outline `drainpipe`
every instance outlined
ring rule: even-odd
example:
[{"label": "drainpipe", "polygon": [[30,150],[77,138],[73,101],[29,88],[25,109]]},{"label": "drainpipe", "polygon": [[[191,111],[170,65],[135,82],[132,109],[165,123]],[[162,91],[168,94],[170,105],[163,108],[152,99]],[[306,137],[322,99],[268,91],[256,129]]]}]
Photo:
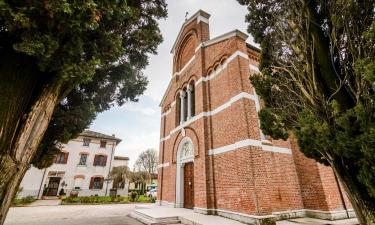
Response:
[{"label": "drainpipe", "polygon": [[43,184],[43,183],[45,176],[47,168],[45,168],[43,174],[42,179],[40,185],[40,186],[37,197],[39,199],[41,197],[40,194]]},{"label": "drainpipe", "polygon": [[[107,179],[108,179],[110,174],[112,162],[113,161],[113,157],[114,149],[116,144],[116,140],[112,147],[111,156],[111,158],[108,172]],[[106,187],[105,196],[107,196],[107,195],[109,180],[107,180],[106,183]]]}]

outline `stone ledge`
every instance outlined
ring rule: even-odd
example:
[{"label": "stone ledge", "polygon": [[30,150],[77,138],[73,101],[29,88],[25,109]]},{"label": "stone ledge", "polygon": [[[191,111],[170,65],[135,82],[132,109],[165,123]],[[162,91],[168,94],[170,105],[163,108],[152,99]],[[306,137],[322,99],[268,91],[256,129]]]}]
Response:
[{"label": "stone ledge", "polygon": [[221,209],[209,209],[194,207],[194,212],[200,213],[208,215],[216,215],[235,220],[244,223],[248,224],[263,225],[272,225],[276,224],[276,216],[272,215],[259,216],[230,211]]},{"label": "stone ledge", "polygon": [[306,216],[309,217],[315,218],[328,220],[332,220],[347,219],[349,213],[349,218],[354,218],[356,217],[355,213],[353,209],[349,209],[348,212],[344,210],[326,211],[316,210],[306,209]]},{"label": "stone ledge", "polygon": [[348,219],[348,215],[349,213],[349,218],[354,218],[356,217],[355,213],[353,209],[349,209],[348,212],[344,210],[327,211],[317,210],[307,209],[303,209],[301,210],[293,210],[277,212],[273,212],[272,214],[275,215],[277,220],[281,220],[297,218],[306,217],[321,219],[326,220],[333,220]]}]

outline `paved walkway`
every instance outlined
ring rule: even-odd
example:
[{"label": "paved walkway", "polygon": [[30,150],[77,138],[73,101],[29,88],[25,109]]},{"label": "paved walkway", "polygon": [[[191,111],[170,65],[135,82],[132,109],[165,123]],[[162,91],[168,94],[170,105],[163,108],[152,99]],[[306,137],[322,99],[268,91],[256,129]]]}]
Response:
[{"label": "paved walkway", "polygon": [[296,218],[298,219],[293,219],[281,221],[277,221],[276,225],[295,225],[299,224],[308,225],[357,225],[359,224],[356,218],[332,221],[323,220],[311,218]]},{"label": "paved walkway", "polygon": [[[146,224],[161,223],[168,221],[168,222],[172,222],[180,220],[183,224],[206,225],[244,225],[244,223],[229,219],[219,216],[207,215],[196,213],[192,210],[181,208],[172,208],[164,206],[150,205],[150,204],[145,206],[139,205],[136,207],[135,211],[130,214],[131,217],[136,218]],[[277,225],[296,225],[300,224],[307,225],[358,225],[357,219],[349,219],[334,221],[323,220],[310,218],[297,218],[299,219],[294,219],[279,221],[276,222]]]},{"label": "paved walkway", "polygon": [[[143,225],[143,224],[128,216],[132,212],[137,208],[144,210],[150,210],[152,215],[159,218],[168,217],[174,214],[184,215],[189,221],[181,221],[186,224],[192,224],[193,221],[195,224],[212,225],[244,225],[243,223],[218,216],[211,216],[195,213],[191,210],[165,207],[157,207],[157,210],[153,210],[154,204],[136,204],[90,205],[52,205],[58,202],[54,200],[46,200],[49,202],[43,201],[35,202],[34,207],[11,207],[4,225],[92,225]],[[333,221],[320,220],[309,218],[300,218],[276,222],[279,225],[296,225],[300,224],[307,225],[351,225],[358,224],[356,219]]]},{"label": "paved walkway", "polygon": [[20,207],[15,207],[11,208],[5,221],[5,225],[143,225],[143,224],[129,217],[128,214],[135,208],[135,204],[114,204],[110,205],[70,205],[48,206]]}]

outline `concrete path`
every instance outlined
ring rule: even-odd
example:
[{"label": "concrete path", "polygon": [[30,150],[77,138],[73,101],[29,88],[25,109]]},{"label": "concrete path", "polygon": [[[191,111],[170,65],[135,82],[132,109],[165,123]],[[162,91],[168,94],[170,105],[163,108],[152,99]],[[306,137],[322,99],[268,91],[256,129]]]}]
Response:
[{"label": "concrete path", "polygon": [[110,205],[69,205],[47,206],[21,207],[15,207],[11,208],[6,219],[5,225],[143,225],[143,224],[129,217],[128,214],[135,208],[135,204],[114,204]]},{"label": "concrete path", "polygon": [[[184,224],[195,225],[243,225],[245,224],[234,220],[229,219],[219,216],[207,215],[196,213],[192,210],[181,208],[172,208],[164,206],[151,205],[143,206],[139,205],[130,215],[130,216],[139,220],[146,224],[155,224],[174,223],[180,221]],[[300,224],[307,225],[358,225],[357,219],[349,219],[334,221],[323,220],[310,218],[298,218],[296,219],[292,219],[280,221],[276,221],[276,225],[296,225]]]},{"label": "concrete path", "polygon": [[29,205],[30,206],[55,206],[60,205],[61,201],[60,199],[55,199],[51,200],[37,200]]},{"label": "concrete path", "polygon": [[340,220],[332,221],[323,220],[311,218],[296,218],[298,219],[293,219],[281,221],[277,221],[276,225],[295,225],[299,224],[308,225],[357,225],[359,224],[356,218]]}]

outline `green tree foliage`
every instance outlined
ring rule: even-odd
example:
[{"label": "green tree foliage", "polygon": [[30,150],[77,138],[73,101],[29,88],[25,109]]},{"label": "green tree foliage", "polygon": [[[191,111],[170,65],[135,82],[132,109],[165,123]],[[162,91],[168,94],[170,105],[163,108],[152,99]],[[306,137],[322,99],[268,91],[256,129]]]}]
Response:
[{"label": "green tree foliage", "polygon": [[124,183],[128,180],[130,175],[130,171],[128,167],[129,166],[119,166],[117,167],[113,167],[109,175],[109,178],[118,186],[123,183]]},{"label": "green tree foliage", "polygon": [[13,50],[32,56],[41,71],[60,78],[64,81],[65,91],[61,93],[62,100],[58,105],[36,156],[33,160],[33,164],[40,168],[48,166],[52,163],[53,156],[58,150],[56,143],[64,143],[76,136],[91,123],[97,113],[108,109],[116,103],[120,105],[129,100],[135,101],[137,96],[143,93],[148,82],[140,70],[148,64],[147,53],[156,53],[156,47],[162,40],[156,20],[166,15],[164,1],[121,1],[117,2],[107,1],[87,1],[83,3],[63,1],[22,1],[17,3],[1,3],[1,26],[9,32],[1,32],[3,46],[13,46]]},{"label": "green tree foliage", "polygon": [[254,75],[250,79],[264,102],[264,108],[260,111],[261,127],[264,133],[276,139],[286,139],[291,131],[297,138],[301,151],[307,156],[332,167],[348,193],[361,224],[375,224],[375,74],[375,27],[374,2],[369,0],[362,1],[350,0],[346,1],[296,0],[239,0],[240,4],[247,5],[249,12],[245,19],[249,23],[248,30],[253,36],[256,42],[260,43],[262,49],[260,66],[261,74]]},{"label": "green tree foliage", "polygon": [[69,0],[57,1],[46,0],[14,1],[0,0],[0,154],[0,225],[4,221],[9,205],[8,197],[14,196],[20,181],[31,163],[39,168],[47,167],[51,164],[53,156],[58,150],[60,143],[65,143],[76,136],[91,123],[97,114],[115,105],[121,105],[129,101],[136,101],[146,88],[147,80],[142,71],[148,63],[148,54],[156,54],[156,49],[162,40],[158,24],[158,20],[167,16],[165,0],[129,0],[73,1]]}]

